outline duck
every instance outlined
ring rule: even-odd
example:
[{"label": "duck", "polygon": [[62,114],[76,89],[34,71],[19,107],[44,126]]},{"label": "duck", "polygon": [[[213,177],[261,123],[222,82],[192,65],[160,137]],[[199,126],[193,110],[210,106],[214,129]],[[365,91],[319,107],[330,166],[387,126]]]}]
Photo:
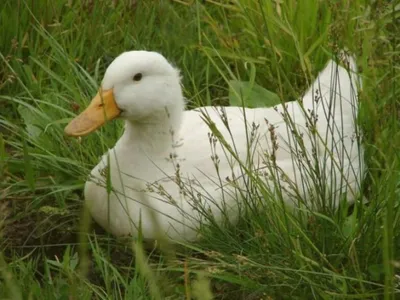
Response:
[{"label": "duck", "polygon": [[349,203],[357,201],[364,172],[363,151],[356,119],[358,108],[358,94],[361,84],[354,58],[348,54],[338,61],[331,59],[299,100],[279,104],[273,107],[248,108],[244,107],[205,106],[186,111],[186,100],[183,96],[180,71],[161,54],[154,51],[126,51],[116,57],[106,70],[98,92],[84,111],[72,119],[65,128],[65,134],[72,137],[84,137],[114,119],[124,119],[124,131],[114,147],[106,152],[91,172],[84,188],[85,203],[95,221],[113,235],[118,236],[142,237],[147,240],[156,240],[162,238],[177,242],[193,241],[201,238],[201,228],[210,224],[235,224],[246,206],[246,198],[255,192],[248,186],[255,181],[264,191],[258,201],[276,201],[281,198],[285,204],[295,207],[301,204],[311,209],[319,209],[322,202],[330,203],[336,209],[342,200]]}]

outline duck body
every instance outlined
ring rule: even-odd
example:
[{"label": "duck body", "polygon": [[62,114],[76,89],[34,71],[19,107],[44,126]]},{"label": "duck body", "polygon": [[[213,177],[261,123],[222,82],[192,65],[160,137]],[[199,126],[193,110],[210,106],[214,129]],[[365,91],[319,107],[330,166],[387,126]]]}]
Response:
[{"label": "duck body", "polygon": [[[167,76],[159,82],[160,92],[173,104],[143,109],[152,112],[125,118],[125,131],[112,150],[108,151],[91,173],[91,180],[86,182],[84,194],[87,206],[95,220],[114,235],[120,236],[127,235],[138,236],[139,227],[145,239],[157,239],[161,234],[175,241],[195,240],[198,236],[198,230],[201,225],[211,222],[222,223],[227,220],[235,223],[243,206],[243,199],[247,196],[248,172],[257,173],[267,190],[271,190],[271,202],[278,193],[286,203],[296,206],[301,198],[306,206],[321,207],[321,203],[311,203],[313,199],[328,199],[326,205],[336,208],[344,194],[348,202],[354,201],[358,193],[363,171],[363,151],[356,138],[357,91],[356,82],[358,78],[331,60],[307,92],[301,101],[290,102],[272,108],[206,107],[184,112],[184,103],[179,84],[175,85]],[[121,96],[112,84],[118,108],[123,106],[121,116],[125,113],[132,115]],[[355,71],[355,63],[349,58],[350,70]],[[110,193],[106,188],[107,182],[113,187]],[[324,191],[318,191],[315,186],[324,186]],[[102,86],[107,85],[107,71]],[[170,77],[177,76],[171,69]],[[152,91],[155,96],[157,90],[156,85]],[[129,52],[134,57],[136,52]]]}]

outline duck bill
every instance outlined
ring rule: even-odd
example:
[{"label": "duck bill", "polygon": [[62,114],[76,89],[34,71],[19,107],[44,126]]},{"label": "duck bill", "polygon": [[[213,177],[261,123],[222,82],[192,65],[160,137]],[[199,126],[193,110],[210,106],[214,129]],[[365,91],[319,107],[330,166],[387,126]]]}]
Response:
[{"label": "duck bill", "polygon": [[114,98],[113,89],[105,90],[100,89],[96,96],[92,100],[88,107],[80,114],[76,117],[67,125],[65,129],[65,133],[69,136],[77,137],[84,136],[94,131],[103,125],[107,121],[113,120],[120,115],[121,111],[118,107]]}]

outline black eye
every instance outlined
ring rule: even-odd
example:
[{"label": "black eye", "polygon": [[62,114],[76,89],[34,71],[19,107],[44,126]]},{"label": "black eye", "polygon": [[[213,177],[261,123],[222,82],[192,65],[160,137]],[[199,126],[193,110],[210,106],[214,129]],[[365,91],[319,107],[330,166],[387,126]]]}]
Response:
[{"label": "black eye", "polygon": [[142,73],[138,73],[134,75],[133,80],[136,81],[140,81],[142,78]]}]

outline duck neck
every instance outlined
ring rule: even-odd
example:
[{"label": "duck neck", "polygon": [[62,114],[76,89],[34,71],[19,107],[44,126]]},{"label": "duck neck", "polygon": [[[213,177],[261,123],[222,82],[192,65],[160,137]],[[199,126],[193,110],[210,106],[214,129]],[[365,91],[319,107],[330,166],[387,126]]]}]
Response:
[{"label": "duck neck", "polygon": [[134,145],[140,148],[140,149],[149,153],[159,152],[163,152],[171,148],[176,142],[178,138],[177,136],[179,131],[183,115],[183,109],[170,112],[164,111],[139,120],[125,120],[125,130],[123,135],[121,138],[121,143],[131,146]]}]

